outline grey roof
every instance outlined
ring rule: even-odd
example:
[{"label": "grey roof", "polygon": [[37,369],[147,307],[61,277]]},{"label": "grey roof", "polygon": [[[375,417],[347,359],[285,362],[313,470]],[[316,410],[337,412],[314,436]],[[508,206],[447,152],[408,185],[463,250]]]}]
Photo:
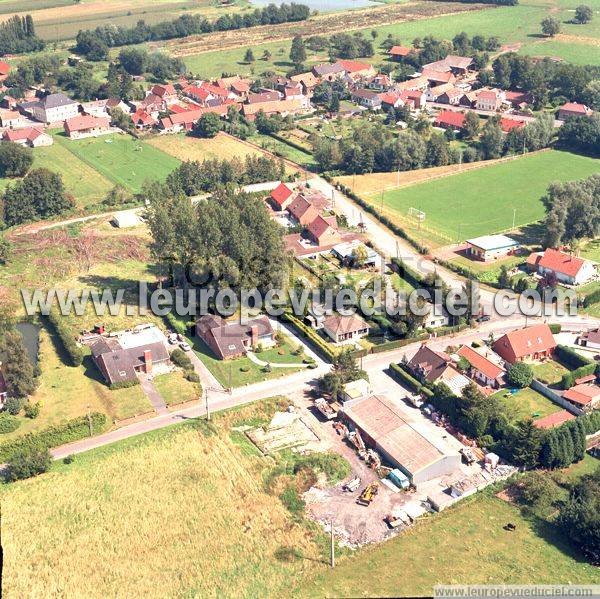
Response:
[{"label": "grey roof", "polygon": [[56,93],[54,94],[50,94],[46,96],[40,100],[40,104],[43,108],[48,109],[74,104],[78,103],[65,95],[61,93]]},{"label": "grey roof", "polygon": [[320,76],[339,73],[344,72],[344,68],[340,64],[336,63],[323,63],[313,67],[314,73]]}]

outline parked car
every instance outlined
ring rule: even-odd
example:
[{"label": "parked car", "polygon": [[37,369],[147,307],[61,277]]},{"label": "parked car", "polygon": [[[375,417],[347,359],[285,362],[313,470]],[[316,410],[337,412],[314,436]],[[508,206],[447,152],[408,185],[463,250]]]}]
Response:
[{"label": "parked car", "polygon": [[186,352],[192,351],[191,350],[191,346],[186,342],[181,342],[179,345],[180,349]]},{"label": "parked car", "polygon": [[178,341],[177,334],[173,333],[170,333],[168,336],[168,342],[171,344],[176,344]]}]

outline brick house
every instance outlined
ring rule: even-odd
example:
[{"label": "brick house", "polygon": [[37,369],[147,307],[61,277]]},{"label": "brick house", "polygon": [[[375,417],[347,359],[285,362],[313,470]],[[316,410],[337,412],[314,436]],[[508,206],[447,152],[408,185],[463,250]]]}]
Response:
[{"label": "brick house", "polygon": [[493,343],[492,349],[507,362],[511,364],[521,361],[539,361],[550,357],[557,345],[548,324],[540,324],[523,328],[507,333]]}]

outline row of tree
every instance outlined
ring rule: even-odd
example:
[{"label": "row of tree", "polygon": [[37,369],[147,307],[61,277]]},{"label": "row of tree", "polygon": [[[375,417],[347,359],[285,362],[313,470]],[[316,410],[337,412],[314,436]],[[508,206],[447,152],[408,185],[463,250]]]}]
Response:
[{"label": "row of tree", "polygon": [[76,39],[76,52],[93,60],[102,60],[106,58],[110,47],[138,44],[149,41],[175,39],[197,34],[239,29],[261,25],[268,25],[306,20],[311,14],[307,6],[293,3],[289,4],[284,3],[278,6],[273,4],[244,14],[239,13],[222,15],[213,22],[200,15],[183,15],[173,20],[161,22],[150,26],[141,19],[134,27],[125,27],[113,25],[100,26],[93,30],[79,30]]},{"label": "row of tree", "polygon": [[596,113],[583,117],[569,117],[558,131],[558,144],[566,149],[593,156],[600,156],[600,114]]},{"label": "row of tree", "polygon": [[18,54],[38,51],[44,48],[44,42],[36,35],[34,23],[31,15],[20,17],[15,15],[0,25],[0,56],[6,54]]}]

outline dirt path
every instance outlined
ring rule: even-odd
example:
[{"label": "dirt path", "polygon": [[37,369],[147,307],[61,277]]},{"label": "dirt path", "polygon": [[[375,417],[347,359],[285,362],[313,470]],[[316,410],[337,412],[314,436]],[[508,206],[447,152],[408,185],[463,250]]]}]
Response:
[{"label": "dirt path", "polygon": [[292,39],[296,35],[309,36],[327,33],[330,34],[393,24],[399,22],[441,17],[467,11],[480,10],[491,7],[491,5],[474,4],[451,4],[440,2],[412,2],[402,5],[393,4],[372,8],[354,10],[343,13],[329,13],[315,16],[306,21],[276,25],[267,25],[237,30],[198,35],[169,41],[165,44],[156,44],[168,50],[173,56],[182,57],[216,51],[235,49],[251,44],[255,46],[266,43]]}]

